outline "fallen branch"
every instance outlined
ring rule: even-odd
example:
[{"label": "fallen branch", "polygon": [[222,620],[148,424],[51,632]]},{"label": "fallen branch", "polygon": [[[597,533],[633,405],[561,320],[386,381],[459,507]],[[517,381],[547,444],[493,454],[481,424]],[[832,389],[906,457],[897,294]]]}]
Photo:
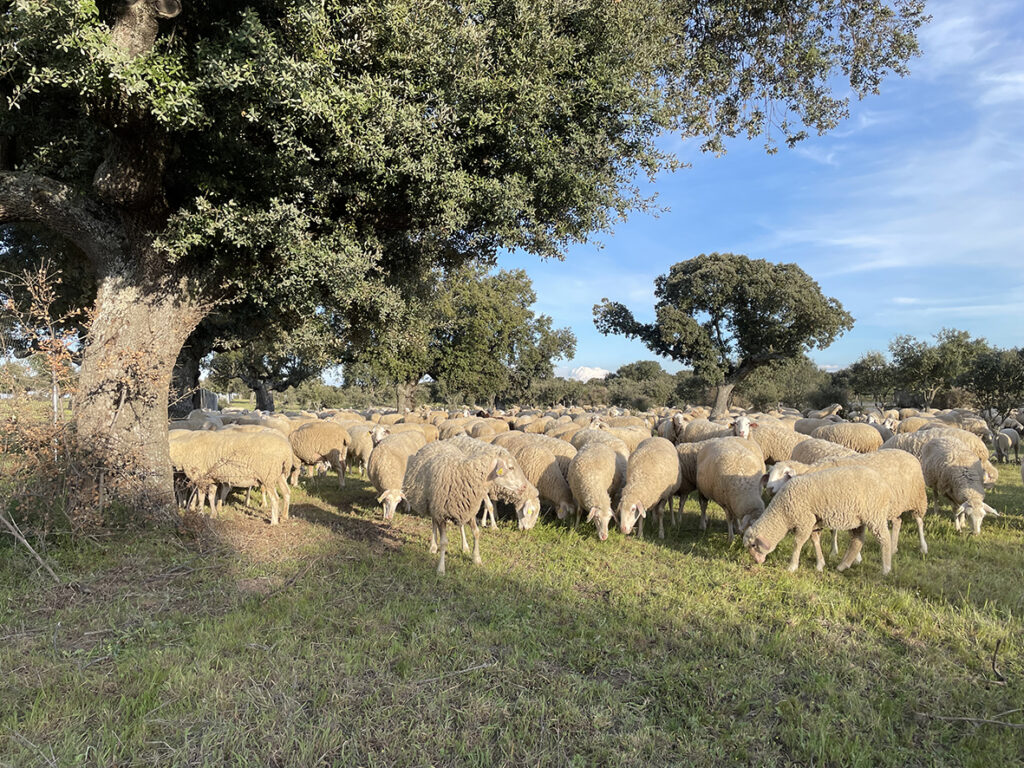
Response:
[{"label": "fallen branch", "polygon": [[996,667],[996,660],[998,652],[1003,640],[1001,638],[997,640],[993,653],[991,664],[992,671],[999,683],[1005,684],[1006,678],[1000,673]]},{"label": "fallen branch", "polygon": [[420,680],[412,684],[414,685],[419,685],[442,680],[454,676],[481,669],[493,667],[497,665],[497,661],[492,661],[490,662],[473,666],[459,670],[453,671],[437,677]]},{"label": "fallen branch", "polygon": [[[919,712],[915,712],[914,714],[921,717],[953,722],[970,722],[976,724],[989,724],[1018,729],[1024,729],[1024,723],[1016,723],[993,719],[963,716],[942,716]],[[1009,710],[1001,715],[1009,714],[1020,710]]]},{"label": "fallen branch", "polygon": [[25,546],[42,567],[47,571],[58,585],[62,584],[61,580],[46,561],[37,552],[26,539],[14,521],[1,513],[0,519],[11,535],[20,543]]}]

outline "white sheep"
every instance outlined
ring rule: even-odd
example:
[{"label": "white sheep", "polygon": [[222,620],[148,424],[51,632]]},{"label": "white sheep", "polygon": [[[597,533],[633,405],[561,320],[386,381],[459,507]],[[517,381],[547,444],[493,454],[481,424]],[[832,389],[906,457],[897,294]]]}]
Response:
[{"label": "white sheep", "polygon": [[643,525],[648,509],[652,509],[658,521],[660,538],[664,539],[664,520],[663,507],[666,503],[671,504],[671,499],[678,491],[681,481],[681,472],[678,454],[674,445],[669,440],[659,437],[650,437],[638,445],[628,459],[625,485],[622,490],[619,506],[619,520],[621,533],[628,536],[639,519],[639,536],[643,537]]},{"label": "white sheep", "polygon": [[695,419],[687,424],[683,434],[684,442],[698,442],[725,437],[733,436],[748,438],[751,430],[757,426],[755,422],[745,415],[741,415],[727,425],[713,423],[704,418]]},{"label": "white sheep", "polygon": [[772,499],[764,513],[744,533],[743,542],[757,563],[762,564],[766,557],[791,530],[795,532],[794,550],[789,566],[790,572],[797,569],[802,549],[808,538],[813,537],[819,571],[824,568],[824,558],[821,552],[819,532],[820,527],[854,531],[853,542],[836,570],[844,571],[853,563],[862,546],[865,529],[873,533],[880,543],[883,576],[890,572],[892,551],[888,520],[895,516],[893,494],[883,476],[871,467],[859,463],[828,469],[794,478]]},{"label": "white sheep", "polygon": [[764,510],[760,482],[765,469],[763,457],[756,443],[736,437],[705,441],[697,456],[697,482],[701,512],[701,529],[707,529],[707,500],[713,500],[725,510],[730,544],[735,536],[734,525],[742,532],[752,520],[757,518]]},{"label": "white sheep", "polygon": [[500,458],[506,468],[502,481],[494,485],[483,501],[484,513],[481,526],[485,526],[488,514],[493,528],[496,524],[493,502],[501,501],[512,505],[515,509],[519,530],[529,530],[535,526],[539,518],[540,506],[539,493],[536,487],[528,481],[522,469],[511,453],[507,449],[462,434],[447,441],[468,456],[485,455]]},{"label": "white sheep", "polygon": [[405,500],[402,490],[407,464],[410,457],[426,445],[426,440],[422,432],[408,431],[389,436],[374,447],[367,463],[367,473],[370,481],[379,493],[376,501],[382,505],[384,521],[391,521],[400,502]]},{"label": "white sheep", "polygon": [[986,488],[992,488],[998,479],[998,470],[990,463],[988,450],[983,441],[977,436],[959,428],[944,426],[928,427],[913,433],[905,434],[898,434],[883,444],[883,448],[897,448],[911,453],[921,459],[923,454],[923,448],[930,440],[940,437],[954,439],[958,441],[971,451],[979,460],[984,474],[983,482]]},{"label": "white sheep", "polygon": [[812,464],[825,459],[854,455],[856,451],[830,441],[816,438],[809,438],[795,445],[790,456],[792,460],[807,464]]},{"label": "white sheep", "polygon": [[472,559],[475,564],[482,565],[479,547],[480,530],[477,525],[476,514],[486,496],[497,487],[502,487],[511,494],[519,492],[518,481],[510,479],[513,475],[500,457],[483,453],[467,456],[456,447],[442,443],[431,443],[417,454],[436,444],[440,447],[429,452],[426,459],[410,467],[402,490],[410,506],[415,512],[430,516],[432,524],[431,552],[440,551],[437,573],[444,574],[447,543],[447,523],[452,522],[459,526],[470,525],[474,540]]},{"label": "white sheep", "polygon": [[956,530],[960,531],[966,517],[970,518],[972,533],[979,535],[983,518],[987,514],[1001,516],[996,510],[984,502],[985,485],[985,470],[981,462],[971,449],[955,438],[943,436],[927,441],[922,448],[921,459],[925,482],[935,493],[935,510],[937,514],[941,496],[949,499],[956,508],[954,519]]},{"label": "white sheep", "polygon": [[[348,432],[341,425],[328,421],[317,420],[303,424],[292,431],[288,438],[295,456],[305,465],[315,465],[326,461],[337,472],[339,489],[345,486],[345,473],[348,445],[351,441]],[[297,472],[292,472],[293,485],[297,479]]]},{"label": "white sheep", "polygon": [[[497,436],[504,439],[500,441],[496,438],[492,443],[508,450],[516,460],[529,482],[536,487],[541,501],[548,504],[555,509],[558,519],[563,520],[575,511],[572,493],[566,478],[560,467],[559,458],[548,449],[548,441],[540,435],[517,432],[510,432]],[[553,440],[549,442],[561,443],[563,441]]]},{"label": "white sheep", "polygon": [[823,419],[836,416],[843,410],[843,406],[838,403],[833,403],[825,408],[818,410],[813,410],[809,411],[805,414],[807,418],[816,419]]},{"label": "white sheep", "polygon": [[576,503],[576,522],[578,526],[582,509],[588,511],[587,522],[594,522],[598,537],[601,541],[607,540],[609,522],[613,517],[612,498],[622,486],[627,470],[627,459],[607,443],[596,440],[585,444],[571,461],[567,478]]},{"label": "white sheep", "polygon": [[995,436],[994,445],[997,461],[1005,462],[1009,461],[1009,451],[1013,449],[1015,461],[1020,464],[1019,449],[1020,436],[1015,428],[1003,428],[998,431]]},{"label": "white sheep", "polygon": [[846,422],[821,426],[810,434],[815,439],[827,440],[862,454],[877,450],[884,442],[879,431],[869,424]]},{"label": "white sheep", "polygon": [[823,426],[842,422],[842,419],[837,416],[822,418],[804,418],[796,420],[793,424],[794,431],[810,436],[815,430]]},{"label": "white sheep", "polygon": [[780,461],[790,459],[794,450],[798,444],[810,438],[791,429],[780,427],[765,426],[759,423],[758,428],[750,433],[750,438],[760,446],[766,462],[774,463]]}]

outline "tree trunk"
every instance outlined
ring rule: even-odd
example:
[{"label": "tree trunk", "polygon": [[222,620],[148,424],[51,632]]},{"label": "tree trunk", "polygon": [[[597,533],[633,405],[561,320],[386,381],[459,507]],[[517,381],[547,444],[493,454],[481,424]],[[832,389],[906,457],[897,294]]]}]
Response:
[{"label": "tree trunk", "polygon": [[406,382],[396,384],[396,409],[399,413],[403,413],[406,408],[412,409],[413,400],[417,386],[416,382],[410,383]]},{"label": "tree trunk", "polygon": [[142,516],[160,517],[172,513],[175,508],[167,436],[167,409],[171,374],[181,346],[202,315],[202,310],[185,296],[182,286],[163,281],[141,286],[128,273],[110,274],[100,280],[93,318],[84,351],[75,403],[76,423],[80,446],[88,451],[87,463],[98,471],[87,475],[94,481]]},{"label": "tree trunk", "polygon": [[201,396],[199,390],[200,366],[202,351],[195,348],[189,340],[182,348],[175,363],[172,376],[171,393],[171,402],[169,406],[169,417],[174,418],[186,418],[193,409],[201,407]]},{"label": "tree trunk", "polygon": [[263,411],[274,411],[274,399],[273,394],[266,381],[261,381],[254,389],[254,393],[256,400],[256,409]]},{"label": "tree trunk", "polygon": [[715,389],[715,398],[713,407],[710,416],[711,419],[716,419],[722,417],[728,410],[735,383],[725,383],[718,385]]}]

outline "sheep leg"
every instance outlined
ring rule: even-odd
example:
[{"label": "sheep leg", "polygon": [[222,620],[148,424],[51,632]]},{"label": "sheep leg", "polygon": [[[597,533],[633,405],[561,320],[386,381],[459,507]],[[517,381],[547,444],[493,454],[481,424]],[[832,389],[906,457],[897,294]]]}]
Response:
[{"label": "sheep leg", "polygon": [[[677,520],[676,507],[678,507],[680,514],[682,511],[683,501],[682,497],[672,496],[669,500],[670,521],[673,528],[677,527]],[[673,504],[673,499],[678,499],[678,500],[674,508]]]},{"label": "sheep leg", "polygon": [[[462,541],[462,552],[469,552],[470,550],[466,535],[465,528],[465,524],[459,525]],[[474,517],[474,525],[475,523],[475,515]]]},{"label": "sheep leg", "polygon": [[892,552],[894,553],[898,551],[898,539],[902,524],[902,516],[898,516],[892,519],[891,542]]},{"label": "sheep leg", "polygon": [[[290,489],[285,475],[282,475],[277,482],[281,490],[282,504],[281,519],[286,521],[289,517],[290,499]],[[264,501],[266,501],[266,495],[264,495]]]},{"label": "sheep leg", "polygon": [[815,549],[816,561],[816,570],[819,572],[823,572],[825,565],[825,559],[822,551],[821,544],[820,530],[813,530],[811,533],[811,538]]},{"label": "sheep leg", "polygon": [[339,489],[345,488],[345,480],[346,464],[345,460],[334,457],[332,460],[332,465],[338,475],[339,484],[338,485]]},{"label": "sheep leg", "polygon": [[844,571],[850,567],[858,556],[863,545],[865,534],[865,528],[863,525],[852,531],[852,536],[849,548],[842,560],[837,567],[837,571]]},{"label": "sheep leg", "polygon": [[480,540],[480,530],[476,522],[475,516],[470,519],[470,524],[473,535],[474,541],[472,556],[473,563],[477,565],[482,565],[482,560],[480,554],[479,544]]},{"label": "sheep leg", "polygon": [[923,517],[915,516],[915,519],[917,523],[919,535],[920,547],[922,553],[927,555],[928,549],[924,534],[924,524]]},{"label": "sheep leg", "polygon": [[[659,539],[665,539],[664,517],[663,502],[659,502],[654,509],[658,520],[659,532]],[[670,501],[669,504],[671,506]]]},{"label": "sheep leg", "polygon": [[838,529],[833,529],[833,534],[832,555],[839,555],[838,542]]},{"label": "sheep leg", "polygon": [[436,554],[438,551],[438,542],[439,538],[438,531],[438,525],[436,521],[432,521],[432,532],[429,550],[430,554]]},{"label": "sheep leg", "polygon": [[707,529],[708,522],[707,509],[709,500],[702,494],[699,494],[698,498],[701,513],[700,518],[699,529],[703,531]]},{"label": "sheep leg", "polygon": [[728,533],[728,542],[731,546],[735,537],[734,525],[731,516],[727,514],[726,518]]},{"label": "sheep leg", "polygon": [[639,517],[637,521],[638,525],[638,538],[641,539],[643,538],[643,533],[644,517]]},{"label": "sheep leg", "polygon": [[245,506],[247,509],[250,508],[250,502],[252,489],[252,485],[246,489],[246,493]]},{"label": "sheep leg", "polygon": [[883,577],[891,572],[892,564],[892,541],[887,522],[883,520],[882,522],[873,521],[866,526],[878,540],[881,548],[882,568]]},{"label": "sheep leg", "polygon": [[439,548],[440,556],[437,571],[438,574],[445,575],[445,559],[447,544],[447,521],[441,520],[436,523],[439,530]]},{"label": "sheep leg", "polygon": [[[804,546],[809,538],[815,533],[812,527],[797,527],[795,534],[794,548],[788,568],[789,572],[794,572],[798,569],[800,557]],[[820,541],[816,546],[820,548]]]},{"label": "sheep leg", "polygon": [[301,472],[301,466],[292,468],[289,479],[290,484],[294,487],[298,486],[298,479]]},{"label": "sheep leg", "polygon": [[231,486],[227,484],[222,484],[218,487],[217,498],[217,510],[218,514],[222,510],[226,499],[231,490]]},{"label": "sheep leg", "polygon": [[273,489],[269,489],[270,493],[271,519],[271,525],[278,525],[280,520],[279,513],[279,505],[277,496]]}]

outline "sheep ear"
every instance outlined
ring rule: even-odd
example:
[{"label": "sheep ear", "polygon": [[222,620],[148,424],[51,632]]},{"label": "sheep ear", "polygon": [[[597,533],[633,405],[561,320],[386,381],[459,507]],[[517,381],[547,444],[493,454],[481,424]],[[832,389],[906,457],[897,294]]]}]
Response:
[{"label": "sheep ear", "polygon": [[636,504],[635,507],[640,517],[646,519],[646,511],[645,507],[641,504]]},{"label": "sheep ear", "polygon": [[378,496],[376,501],[379,503],[383,503],[383,502],[387,495],[386,491],[379,496]]},{"label": "sheep ear", "polygon": [[749,427],[749,428],[754,429],[758,428],[758,426],[759,426],[757,422],[750,422]]},{"label": "sheep ear", "polygon": [[769,473],[763,473],[760,479],[760,487],[762,491],[765,490],[769,479]]},{"label": "sheep ear", "polygon": [[495,457],[492,461],[487,472],[487,477],[488,481],[492,481],[495,479],[504,475],[507,469],[505,462],[501,458]]},{"label": "sheep ear", "polygon": [[597,507],[592,507],[589,512],[588,516],[586,520],[588,522],[592,522],[599,511]]},{"label": "sheep ear", "polygon": [[989,514],[998,517],[1003,516],[998,511],[986,503],[982,504],[984,510]]}]

